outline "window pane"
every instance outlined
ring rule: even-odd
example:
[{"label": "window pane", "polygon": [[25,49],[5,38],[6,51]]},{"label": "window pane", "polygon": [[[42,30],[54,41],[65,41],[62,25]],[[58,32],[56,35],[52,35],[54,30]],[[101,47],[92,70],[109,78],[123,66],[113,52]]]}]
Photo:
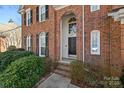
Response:
[{"label": "window pane", "polygon": [[93,41],[92,46],[93,48],[97,48],[98,47],[97,44],[97,40],[98,42],[97,37],[97,33],[93,33],[93,37],[92,41],[93,39],[92,43]]},{"label": "window pane", "polygon": [[45,13],[43,14],[41,14],[41,21],[44,21],[46,16]]},{"label": "window pane", "polygon": [[92,31],[91,34],[91,54],[100,54],[100,32],[96,30],[94,31]]},{"label": "window pane", "polygon": [[45,56],[46,54],[46,33],[44,32],[42,32],[39,37],[39,42],[40,54],[41,56]]},{"label": "window pane", "polygon": [[27,14],[27,26],[29,26],[31,22],[30,20],[31,18],[30,11],[28,11]]},{"label": "window pane", "polygon": [[45,6],[42,6],[41,9],[41,13],[45,13],[46,11]]},{"label": "window pane", "polygon": [[41,21],[44,21],[46,18],[46,10],[45,6],[43,6],[41,7],[41,11],[40,18],[41,16]]},{"label": "window pane", "polygon": [[76,32],[76,23],[73,23],[69,24],[69,34],[75,34]]},{"label": "window pane", "polygon": [[45,47],[41,47],[41,55],[45,55],[46,48]]},{"label": "window pane", "polygon": [[90,8],[91,6],[91,11],[95,11],[100,9],[100,5],[91,5]]}]

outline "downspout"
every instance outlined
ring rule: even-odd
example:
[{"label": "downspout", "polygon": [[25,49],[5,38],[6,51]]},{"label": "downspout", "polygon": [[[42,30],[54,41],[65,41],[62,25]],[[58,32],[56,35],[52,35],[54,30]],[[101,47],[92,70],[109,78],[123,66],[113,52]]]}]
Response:
[{"label": "downspout", "polygon": [[52,7],[54,6],[51,6],[54,12],[54,53],[55,51],[54,57],[55,55],[54,60],[57,61],[58,60],[56,54],[57,54],[56,51],[57,47],[56,38],[56,10]]},{"label": "downspout", "polygon": [[83,36],[82,34],[83,38],[82,37],[83,44],[83,58],[82,58],[84,63],[85,59],[84,61],[84,40],[85,42],[84,37],[84,4],[82,7],[82,26],[83,24],[82,28],[82,32]]}]

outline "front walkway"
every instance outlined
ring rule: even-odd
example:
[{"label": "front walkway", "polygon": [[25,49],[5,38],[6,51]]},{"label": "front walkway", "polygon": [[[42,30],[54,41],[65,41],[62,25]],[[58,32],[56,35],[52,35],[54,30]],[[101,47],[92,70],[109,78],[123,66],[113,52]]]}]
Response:
[{"label": "front walkway", "polygon": [[54,73],[53,74],[40,84],[39,84],[38,88],[80,88],[70,83],[72,81],[70,79]]}]

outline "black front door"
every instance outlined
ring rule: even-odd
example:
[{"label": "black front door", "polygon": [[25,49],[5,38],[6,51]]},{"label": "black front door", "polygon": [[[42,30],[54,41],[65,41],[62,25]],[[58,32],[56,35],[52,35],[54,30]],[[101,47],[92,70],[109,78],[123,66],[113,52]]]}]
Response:
[{"label": "black front door", "polygon": [[76,55],[76,37],[69,37],[68,40],[68,51],[69,55]]}]

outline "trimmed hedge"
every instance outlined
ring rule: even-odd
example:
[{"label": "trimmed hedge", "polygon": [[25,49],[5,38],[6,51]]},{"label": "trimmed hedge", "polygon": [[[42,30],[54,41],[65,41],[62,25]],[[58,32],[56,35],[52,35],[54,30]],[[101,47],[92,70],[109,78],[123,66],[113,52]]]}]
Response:
[{"label": "trimmed hedge", "polygon": [[43,76],[44,72],[44,64],[45,58],[41,58],[33,55],[26,57],[24,57],[15,61],[10,64],[7,68],[0,76],[0,82],[1,86],[0,84],[1,87],[14,88],[30,88],[34,86],[40,79]]},{"label": "trimmed hedge", "polygon": [[10,46],[6,49],[9,51],[17,49],[16,48],[16,46],[12,46],[14,45]]},{"label": "trimmed hedge", "polygon": [[5,51],[7,52],[0,53],[0,72],[1,72],[6,69],[7,66],[12,62],[18,59],[26,56],[33,55],[33,53],[32,52],[24,51]]}]

